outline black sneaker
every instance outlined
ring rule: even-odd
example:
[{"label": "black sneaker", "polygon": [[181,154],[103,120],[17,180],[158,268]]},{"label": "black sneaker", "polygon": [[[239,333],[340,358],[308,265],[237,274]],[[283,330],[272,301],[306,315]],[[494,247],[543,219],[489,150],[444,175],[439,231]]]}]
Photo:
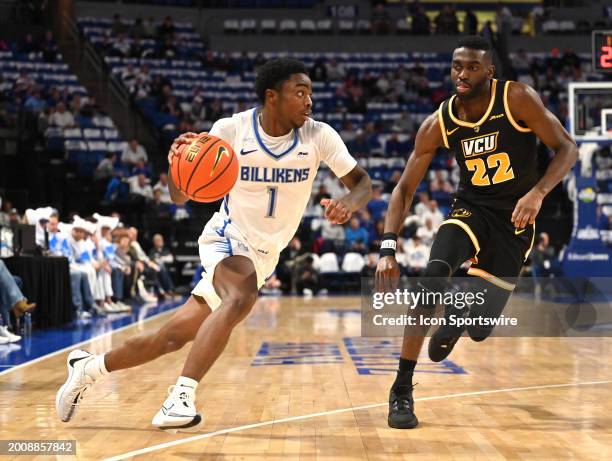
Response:
[{"label": "black sneaker", "polygon": [[429,358],[434,362],[439,362],[445,359],[451,352],[465,329],[465,328],[442,326],[431,336],[428,347]]},{"label": "black sneaker", "polygon": [[402,429],[410,429],[416,427],[418,424],[418,420],[414,412],[414,401],[412,395],[412,393],[414,386],[410,385],[398,385],[396,388],[391,387],[389,398],[389,405],[388,424],[391,428]]}]

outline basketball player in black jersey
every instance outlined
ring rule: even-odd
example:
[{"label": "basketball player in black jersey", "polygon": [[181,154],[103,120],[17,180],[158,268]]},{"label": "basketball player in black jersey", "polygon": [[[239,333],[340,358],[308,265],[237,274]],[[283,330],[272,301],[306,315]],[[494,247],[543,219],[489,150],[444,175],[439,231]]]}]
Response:
[{"label": "basketball player in black jersey", "polygon": [[[555,116],[545,108],[538,95],[532,88],[521,83],[493,79],[495,69],[492,63],[490,45],[482,37],[464,37],[453,52],[451,77],[456,92],[424,121],[417,133],[414,151],[408,160],[402,176],[392,195],[385,221],[385,231],[376,276],[376,286],[379,291],[393,289],[400,275],[395,253],[397,236],[412,203],[416,188],[423,178],[437,149],[443,146],[453,151],[460,170],[460,182],[450,214],[437,233],[421,285],[425,290],[442,291],[449,277],[466,261],[471,259],[473,263],[468,273],[479,278],[487,287],[486,316],[496,317],[500,315],[514,287],[512,280],[517,277],[533,243],[535,232],[535,220],[544,198],[568,173],[577,159],[578,151],[576,144]],[[427,328],[420,328],[417,333],[405,334],[397,377],[390,391],[388,424],[393,428],[414,428],[418,423],[414,410],[412,377]],[[451,326],[439,328],[430,339],[429,356],[434,362],[446,358],[464,330]],[[544,175],[538,179],[536,159],[536,137],[554,151],[555,155]],[[472,340],[483,341],[492,330],[467,328]]]}]

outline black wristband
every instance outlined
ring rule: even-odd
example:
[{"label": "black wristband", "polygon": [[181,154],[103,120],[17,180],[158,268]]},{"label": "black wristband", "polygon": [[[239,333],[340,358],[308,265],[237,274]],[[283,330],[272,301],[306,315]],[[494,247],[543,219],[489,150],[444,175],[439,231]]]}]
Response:
[{"label": "black wristband", "polygon": [[382,238],[380,251],[379,253],[381,257],[390,256],[395,257],[396,251],[397,239],[397,235],[394,233],[388,232],[383,234]]}]

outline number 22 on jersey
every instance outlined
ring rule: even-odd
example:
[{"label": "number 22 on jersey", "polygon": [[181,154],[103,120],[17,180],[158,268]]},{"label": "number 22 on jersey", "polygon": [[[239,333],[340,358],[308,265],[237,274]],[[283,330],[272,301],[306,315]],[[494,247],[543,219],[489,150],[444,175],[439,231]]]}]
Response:
[{"label": "number 22 on jersey", "polygon": [[[483,158],[470,159],[465,161],[467,169],[474,172],[471,179],[472,184],[476,186],[487,186],[500,183],[514,179],[514,173],[510,164],[510,160],[507,153],[503,152],[490,155],[486,158],[486,164]],[[487,169],[495,169],[491,179]]]}]

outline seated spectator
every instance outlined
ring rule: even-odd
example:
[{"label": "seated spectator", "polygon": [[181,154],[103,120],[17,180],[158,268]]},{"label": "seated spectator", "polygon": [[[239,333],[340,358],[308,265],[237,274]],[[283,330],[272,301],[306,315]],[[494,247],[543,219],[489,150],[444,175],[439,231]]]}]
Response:
[{"label": "seated spectator", "polygon": [[332,58],[326,65],[327,76],[329,80],[335,81],[342,80],[346,76],[346,72],[343,65],[338,62],[336,58]]},{"label": "seated spectator", "polygon": [[175,287],[167,267],[174,263],[174,257],[168,248],[164,244],[164,237],[160,234],[155,234],[153,237],[153,246],[149,253],[149,258],[159,266],[160,270],[158,273],[158,279],[162,288],[167,296],[176,297]]},{"label": "seated spectator", "polygon": [[144,20],[143,23],[143,37],[146,38],[151,38],[155,36],[157,32],[157,28],[156,23],[153,17],[149,17],[149,18]]},{"label": "seated spectator", "polygon": [[436,29],[436,34],[441,35],[454,35],[458,34],[458,22],[455,11],[454,11],[452,6],[446,4],[435,19]]},{"label": "seated spectator", "polygon": [[384,193],[391,194],[401,178],[402,172],[398,170],[397,170],[395,171],[394,171],[390,178],[385,182]]},{"label": "seated spectator", "polygon": [[428,205],[429,203],[429,195],[427,191],[422,191],[417,194],[418,198],[418,203],[414,207],[414,211],[417,216],[422,217],[429,209]]},{"label": "seated spectator", "polygon": [[362,278],[374,278],[376,272],[379,256],[378,252],[372,252],[367,254],[366,259],[366,263],[362,269],[360,274]]},{"label": "seated spectator", "polygon": [[173,203],[169,192],[168,177],[166,173],[160,173],[158,181],[153,188],[153,191],[160,191],[161,196],[160,198],[162,203],[169,204]]},{"label": "seated spectator", "polygon": [[162,24],[158,25],[157,32],[158,37],[162,40],[166,40],[168,39],[173,40],[176,29],[174,25],[173,20],[171,16],[166,16]]},{"label": "seated spectator", "polygon": [[142,201],[144,198],[144,201],[148,201],[153,199],[153,190],[148,179],[143,172],[127,179],[129,185],[131,198],[135,200]]},{"label": "seated spectator", "polygon": [[550,276],[553,272],[554,259],[555,255],[554,248],[550,246],[549,234],[543,232],[539,234],[537,244],[533,249],[530,255],[532,271],[533,277],[545,277]]},{"label": "seated spectator", "polygon": [[350,251],[353,251],[364,254],[367,252],[369,240],[369,236],[367,230],[363,227],[361,225],[358,218],[354,217],[351,218],[349,228],[345,232],[345,236],[346,244]]},{"label": "seated spectator", "polygon": [[319,243],[320,247],[320,253],[334,252],[341,248],[345,241],[345,234],[344,227],[339,225],[335,225],[331,223],[326,219],[323,219],[321,226],[321,234],[322,242]]},{"label": "seated spectator", "polygon": [[372,197],[368,204],[367,203],[367,208],[371,215],[373,220],[376,221],[380,220],[383,216],[388,207],[388,202],[382,199],[382,187],[378,184],[373,186],[373,190]]},{"label": "seated spectator", "polygon": [[94,309],[95,302],[87,274],[76,263],[72,249],[69,241],[70,235],[59,230],[59,217],[57,213],[52,213],[49,218],[46,227],[48,234],[48,251],[51,256],[62,256],[67,258],[70,264],[69,271],[71,283],[72,301],[73,306],[76,310],[77,318],[83,320],[91,318],[91,313]]},{"label": "seated spectator", "polygon": [[430,247],[424,244],[419,236],[416,235],[412,237],[412,245],[407,247],[406,256],[407,267],[405,273],[409,276],[421,276],[428,262],[430,250]]},{"label": "seated spectator", "polygon": [[[0,259],[0,314],[6,328],[12,328],[9,313],[12,311],[15,316],[19,318],[36,308],[36,304],[29,302],[22,293],[15,278],[11,274],[3,261]],[[7,337],[8,330],[3,329],[0,333],[0,338]]]},{"label": "seated spectator", "polygon": [[41,97],[41,92],[38,88],[34,87],[32,90],[30,95],[25,99],[24,107],[26,110],[35,114],[38,114],[44,110],[46,106],[46,101]]},{"label": "seated spectator", "polygon": [[438,230],[434,229],[433,222],[431,217],[428,216],[424,218],[424,226],[419,227],[416,234],[420,239],[423,243],[423,244],[427,246],[431,246]]},{"label": "seated spectator", "polygon": [[114,166],[116,162],[117,158],[117,154],[112,152],[108,152],[105,156],[100,162],[97,166],[94,175],[94,180],[99,181],[106,180],[114,176]]},{"label": "seated spectator", "polygon": [[130,247],[129,254],[136,263],[137,271],[144,276],[138,280],[137,285],[140,296],[147,301],[157,299],[148,293],[144,287],[145,278],[152,286],[156,295],[161,297],[169,291],[166,289],[169,285],[164,286],[165,282],[171,281],[167,270],[163,269],[146,255],[138,241],[138,230],[134,227],[130,227],[127,234],[130,240]]},{"label": "seated spectator", "polygon": [[378,3],[375,7],[372,13],[371,18],[371,22],[372,32],[378,34],[389,34],[392,30],[391,17],[389,11],[385,7],[384,3]]},{"label": "seated spectator", "polygon": [[120,15],[118,14],[114,14],[113,17],[113,21],[111,29],[111,32],[113,36],[118,36],[127,32],[127,26],[123,21]]},{"label": "seated spectator", "polygon": [[142,145],[140,145],[137,139],[133,138],[128,143],[121,155],[121,162],[125,165],[130,166],[134,166],[140,161],[147,163],[148,161],[148,156],[146,151]]},{"label": "seated spectator", "polygon": [[115,56],[125,58],[129,57],[131,54],[131,45],[126,37],[123,33],[118,35],[116,39],[113,41],[109,51],[110,56]]},{"label": "seated spectator", "polygon": [[63,102],[59,102],[57,105],[56,110],[50,117],[49,121],[51,125],[61,128],[67,128],[76,126],[74,116],[70,111],[66,109],[66,104]]},{"label": "seated spectator", "polygon": [[444,220],[444,216],[438,207],[438,204],[436,200],[430,200],[427,204],[427,210],[423,212],[421,217],[424,223],[430,218],[434,232],[438,232],[437,231]]},{"label": "seated spectator", "polygon": [[153,198],[151,202],[147,203],[147,212],[149,216],[157,220],[169,220],[171,217],[170,205],[166,203],[162,202],[162,195],[160,189],[154,189],[153,192]]},{"label": "seated spectator", "polygon": [[420,4],[417,9],[413,12],[412,17],[412,33],[415,35],[429,35],[431,30],[430,20],[425,11],[424,7]]},{"label": "seated spectator", "polygon": [[305,296],[306,298],[316,294],[319,289],[319,279],[318,274],[313,265],[314,260],[312,256],[307,256],[304,260],[299,270],[297,278],[297,293]]}]

